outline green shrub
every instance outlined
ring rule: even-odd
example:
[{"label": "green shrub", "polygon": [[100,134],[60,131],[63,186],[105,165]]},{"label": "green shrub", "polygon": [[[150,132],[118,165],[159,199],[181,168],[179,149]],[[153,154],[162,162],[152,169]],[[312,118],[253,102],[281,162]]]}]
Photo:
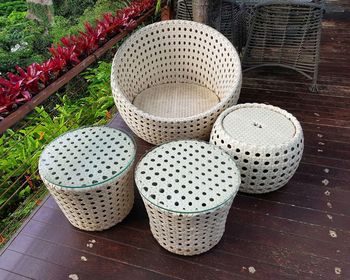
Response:
[{"label": "green shrub", "polygon": [[3,0],[1,1],[0,2],[0,16],[8,16],[11,12],[15,11],[20,12],[25,12],[27,9],[27,5],[25,0]]},{"label": "green shrub", "polygon": [[65,17],[71,19],[73,19],[81,15],[82,15],[86,8],[93,6],[96,2],[97,0],[53,0],[55,15]]},{"label": "green shrub", "polygon": [[44,26],[48,29],[51,24],[52,21],[54,16],[54,10],[52,5],[43,5],[38,3],[28,2],[28,11],[30,14],[32,16],[40,22],[40,24]]},{"label": "green shrub", "polygon": [[6,17],[0,17],[0,72],[4,73],[15,70],[14,66],[19,65],[25,67],[34,62],[40,62],[48,57],[47,47],[50,45],[50,40],[48,34],[45,34],[45,30],[44,27],[26,18],[26,12],[13,12]]},{"label": "green shrub", "polygon": [[84,12],[80,17],[76,18],[70,18],[59,16],[55,16],[54,22],[50,31],[50,34],[54,43],[58,43],[62,37],[69,35],[78,34],[80,30],[84,30],[84,23],[89,22],[93,24],[95,23],[96,19],[100,19],[103,13],[110,12],[115,13],[115,11],[124,7],[129,4],[125,1],[101,0],[97,0],[95,5],[90,7],[86,8]]}]

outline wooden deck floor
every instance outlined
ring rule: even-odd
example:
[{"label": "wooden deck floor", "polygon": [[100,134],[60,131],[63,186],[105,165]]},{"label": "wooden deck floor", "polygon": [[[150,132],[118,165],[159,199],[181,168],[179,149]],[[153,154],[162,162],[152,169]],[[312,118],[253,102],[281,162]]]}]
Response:
[{"label": "wooden deck floor", "polygon": [[[302,162],[296,174],[285,187],[271,194],[255,196],[240,194],[236,197],[229,215],[224,236],[219,244],[209,252],[195,257],[180,257],[167,252],[156,243],[149,230],[148,221],[142,202],[138,195],[132,212],[125,221],[111,229],[100,233],[83,232],[71,227],[51,197],[44,202],[2,253],[0,260],[0,279],[80,279],[268,279],[350,279],[350,97],[350,19],[328,19],[324,23],[319,81],[320,93],[316,95],[308,92],[308,81],[297,74],[278,69],[263,69],[245,74],[240,102],[262,102],[280,106],[295,115],[300,121],[304,130],[306,147]],[[137,138],[139,156],[152,146]],[[125,126],[119,117],[112,122],[113,127]]]}]

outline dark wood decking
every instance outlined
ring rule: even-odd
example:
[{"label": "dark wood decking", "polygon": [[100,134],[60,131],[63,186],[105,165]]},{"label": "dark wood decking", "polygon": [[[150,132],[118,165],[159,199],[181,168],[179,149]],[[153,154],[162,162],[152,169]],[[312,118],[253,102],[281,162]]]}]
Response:
[{"label": "dark wood decking", "polygon": [[[319,95],[308,92],[309,81],[297,74],[279,69],[261,69],[245,74],[240,102],[264,102],[284,108],[296,116],[303,126],[306,146],[302,162],[296,174],[286,186],[271,194],[255,196],[240,194],[236,197],[229,215],[224,236],[219,244],[209,252],[196,257],[183,257],[171,254],[160,247],[150,233],[147,216],[140,197],[136,197],[134,208],[125,221],[109,230],[97,233],[83,232],[73,228],[65,218],[51,197],[44,202],[2,253],[0,260],[0,279],[75,279],[74,274],[81,279],[301,279],[350,279],[350,71],[349,60],[350,42],[350,19],[346,19],[336,19],[328,18],[324,23],[319,81]],[[152,146],[137,138],[139,156]],[[118,116],[111,125],[115,127],[126,127]],[[337,1],[345,3],[340,7],[350,8],[347,1]]]}]

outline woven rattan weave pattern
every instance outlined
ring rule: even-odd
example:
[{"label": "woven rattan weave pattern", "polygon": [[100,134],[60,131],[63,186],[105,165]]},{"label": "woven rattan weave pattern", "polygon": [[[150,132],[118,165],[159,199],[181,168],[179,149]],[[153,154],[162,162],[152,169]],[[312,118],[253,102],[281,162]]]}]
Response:
[{"label": "woven rattan weave pattern", "polygon": [[141,194],[149,216],[151,230],[154,236],[161,246],[174,253],[185,255],[199,254],[208,250],[218,243],[223,234],[227,215],[235,195],[239,188],[240,180],[239,172],[234,162],[230,156],[217,147],[204,142],[189,140],[185,141],[177,141],[164,144],[152,150],[141,160],[136,170],[135,177],[136,184]]},{"label": "woven rattan weave pattern", "polygon": [[[141,138],[153,144],[159,144],[173,140],[193,138],[198,139],[208,139],[213,124],[218,115],[225,109],[237,103],[239,97],[241,85],[241,68],[238,54],[230,42],[220,33],[208,26],[190,21],[173,20],[152,24],[141,29],[131,36],[119,49],[113,61],[111,80],[114,99],[121,115],[131,129]],[[151,114],[137,107],[133,103],[137,95],[147,90],[167,85],[170,92],[175,92],[172,88],[180,83],[200,87],[204,87],[217,96],[219,102],[209,109],[200,113],[185,117],[163,117]],[[166,105],[174,110],[178,106],[179,110],[183,110],[181,102],[173,102]],[[197,103],[193,102],[187,111],[198,112]],[[193,98],[197,96],[195,91],[185,93]]]},{"label": "woven rattan weave pattern", "polygon": [[63,212],[72,225],[81,229],[90,231],[107,229],[124,219],[131,209],[133,204],[134,198],[132,167],[135,155],[135,146],[132,139],[122,131],[105,127],[88,127],[69,132],[61,136],[48,145],[42,153],[39,163],[39,171],[41,178]]},{"label": "woven rattan weave pattern", "polygon": [[226,151],[232,156],[240,170],[242,182],[240,187],[240,191],[250,193],[264,193],[273,191],[285,185],[294,174],[302,157],[304,142],[302,129],[297,119],[287,112],[277,107],[261,104],[250,104],[248,103],[235,106],[226,110],[219,117],[214,125],[211,135],[210,142],[220,147]]},{"label": "woven rattan weave pattern", "polygon": [[319,50],[321,34],[321,25],[324,8],[324,4],[322,0],[288,0],[262,1],[257,4],[255,0],[252,0],[252,4],[249,0],[245,5],[246,23],[248,35],[247,43],[243,53],[242,64],[245,71],[263,66],[281,66],[295,70],[308,78],[313,80],[311,89],[316,90],[318,72],[319,56]]}]

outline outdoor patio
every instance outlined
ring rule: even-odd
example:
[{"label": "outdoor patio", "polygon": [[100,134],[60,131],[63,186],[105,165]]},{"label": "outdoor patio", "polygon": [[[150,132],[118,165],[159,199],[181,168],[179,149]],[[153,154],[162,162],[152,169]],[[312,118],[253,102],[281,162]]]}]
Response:
[{"label": "outdoor patio", "polygon": [[[258,195],[238,194],[234,201],[227,220],[225,233],[220,243],[207,253],[191,257],[183,257],[168,252],[159,246],[149,230],[149,221],[142,201],[137,190],[133,210],[123,222],[108,230],[100,232],[85,232],[72,227],[51,196],[47,197],[3,250],[0,257],[0,279],[22,280],[27,279],[80,279],[273,279],[350,279],[350,65],[350,4],[347,0],[329,1],[329,12],[323,21],[320,65],[318,82],[319,94],[309,92],[310,81],[296,73],[279,68],[263,68],[244,73],[242,90],[239,103],[257,102],[278,106],[293,114],[300,122],[304,131],[305,147],[303,158],[296,173],[285,187],[268,194]],[[136,141],[138,159],[153,146],[134,135]],[[131,132],[118,114],[110,123],[110,127],[121,128]]]}]

